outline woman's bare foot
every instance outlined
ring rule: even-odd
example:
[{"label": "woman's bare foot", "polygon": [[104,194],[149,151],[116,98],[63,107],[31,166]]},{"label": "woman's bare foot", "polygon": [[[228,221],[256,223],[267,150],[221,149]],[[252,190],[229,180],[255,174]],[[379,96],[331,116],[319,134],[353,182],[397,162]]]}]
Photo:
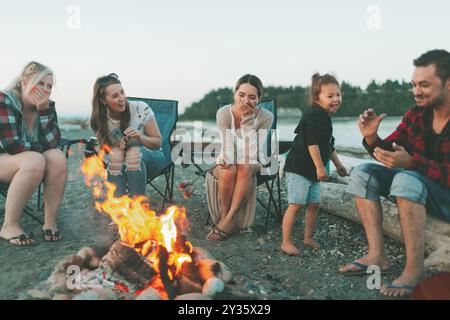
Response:
[{"label": "woman's bare foot", "polygon": [[304,239],[303,243],[305,243],[303,244],[310,247],[315,251],[319,251],[321,247],[319,243],[317,243],[314,239],[310,238],[312,239]]},{"label": "woman's bare foot", "polygon": [[291,241],[283,241],[280,247],[281,250],[285,253],[292,256],[296,256],[300,255],[300,252]]}]

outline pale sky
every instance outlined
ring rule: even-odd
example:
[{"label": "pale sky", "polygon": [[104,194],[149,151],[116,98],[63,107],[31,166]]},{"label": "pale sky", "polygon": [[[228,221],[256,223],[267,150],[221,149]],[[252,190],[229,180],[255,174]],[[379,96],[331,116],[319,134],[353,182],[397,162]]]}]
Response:
[{"label": "pale sky", "polygon": [[326,0],[322,1],[282,0],[173,0],[157,1],[151,0],[105,1],[69,0],[49,1],[0,0],[0,89],[4,89],[30,60],[36,60],[49,66],[55,71],[56,85],[51,99],[55,101],[59,115],[89,115],[91,108],[92,87],[97,77],[113,72],[118,74],[128,95],[179,100],[180,112],[213,88],[232,87],[241,74],[252,73],[258,75],[266,86],[307,86],[314,72],[333,72],[342,80],[365,87],[372,79],[381,82],[387,79],[410,80],[412,69],[412,60],[429,49],[440,48],[450,50],[448,19],[450,0],[396,0]]}]

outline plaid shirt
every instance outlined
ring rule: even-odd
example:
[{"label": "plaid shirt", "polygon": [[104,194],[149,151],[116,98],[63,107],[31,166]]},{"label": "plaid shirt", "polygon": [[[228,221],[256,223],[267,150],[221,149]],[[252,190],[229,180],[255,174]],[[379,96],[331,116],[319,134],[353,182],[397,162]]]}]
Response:
[{"label": "plaid shirt", "polygon": [[450,122],[448,122],[440,134],[437,142],[436,149],[431,151],[434,153],[434,160],[430,160],[425,157],[427,145],[431,145],[426,134],[432,131],[432,112],[431,108],[419,107],[415,106],[407,111],[400,124],[393,133],[383,140],[378,137],[374,145],[369,147],[363,138],[363,144],[368,151],[373,156],[374,148],[379,147],[386,150],[393,151],[392,144],[394,142],[399,145],[404,147],[407,152],[412,156],[413,163],[411,169],[418,172],[436,182],[450,189]]},{"label": "plaid shirt", "polygon": [[38,133],[39,141],[36,143],[32,143],[28,140],[26,135],[23,131],[22,120],[22,113],[17,107],[8,95],[0,91],[0,153],[17,154],[26,151],[31,151],[42,152],[57,147],[61,136],[58,124],[57,115],[55,109],[55,103],[51,101],[48,109],[38,112]]}]

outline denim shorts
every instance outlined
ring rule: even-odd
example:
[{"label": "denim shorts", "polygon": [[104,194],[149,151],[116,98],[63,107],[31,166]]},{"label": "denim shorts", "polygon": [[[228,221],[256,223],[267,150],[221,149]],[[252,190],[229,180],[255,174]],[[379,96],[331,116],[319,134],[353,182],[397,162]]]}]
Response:
[{"label": "denim shorts", "polygon": [[286,172],[286,182],[288,194],[288,204],[292,204],[305,205],[312,203],[320,203],[320,183],[311,181],[303,176],[290,172]]},{"label": "denim shorts", "polygon": [[379,201],[381,196],[395,202],[396,197],[400,197],[425,206],[428,212],[446,221],[450,222],[450,190],[434,181],[415,171],[402,169],[390,169],[381,165],[373,163],[366,163],[356,167],[351,173],[350,182],[347,188],[347,192],[356,196],[370,200]]}]

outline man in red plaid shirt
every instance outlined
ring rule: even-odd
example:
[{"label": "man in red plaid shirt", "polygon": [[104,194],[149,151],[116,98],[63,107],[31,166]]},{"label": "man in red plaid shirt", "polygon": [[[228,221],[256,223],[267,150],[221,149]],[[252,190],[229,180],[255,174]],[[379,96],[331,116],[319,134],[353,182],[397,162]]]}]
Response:
[{"label": "man in red plaid shirt", "polygon": [[424,277],[424,235],[427,213],[434,215],[450,223],[450,53],[444,50],[433,50],[423,54],[414,61],[415,68],[413,73],[412,84],[416,105],[407,111],[396,131],[383,140],[377,134],[379,125],[385,115],[377,115],[372,107],[359,116],[358,126],[364,138],[363,144],[371,155],[383,165],[370,163],[358,166],[353,170],[347,192],[354,195],[358,212],[365,229],[368,241],[368,254],[340,268],[339,272],[345,275],[364,274],[370,264],[379,266],[382,272],[390,268],[383,240],[381,196],[397,203],[401,227],[406,248],[406,265],[401,275],[393,281],[382,286],[381,293],[391,296],[407,296]]}]

